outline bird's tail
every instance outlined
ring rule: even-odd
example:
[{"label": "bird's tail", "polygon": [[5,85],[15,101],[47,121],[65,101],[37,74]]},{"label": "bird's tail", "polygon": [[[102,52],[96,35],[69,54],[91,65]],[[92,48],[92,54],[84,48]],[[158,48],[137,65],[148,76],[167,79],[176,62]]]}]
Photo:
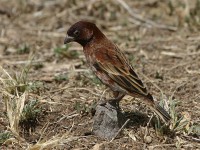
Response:
[{"label": "bird's tail", "polygon": [[171,118],[167,111],[158,104],[155,104],[154,106],[154,110],[157,115],[166,123],[168,123],[169,122]]},{"label": "bird's tail", "polygon": [[160,118],[161,119],[167,124],[170,120],[171,118],[167,111],[163,108],[156,102],[155,103],[154,99],[151,94],[149,94],[147,95],[148,99],[146,102],[151,103],[151,106],[150,106],[153,110]]}]

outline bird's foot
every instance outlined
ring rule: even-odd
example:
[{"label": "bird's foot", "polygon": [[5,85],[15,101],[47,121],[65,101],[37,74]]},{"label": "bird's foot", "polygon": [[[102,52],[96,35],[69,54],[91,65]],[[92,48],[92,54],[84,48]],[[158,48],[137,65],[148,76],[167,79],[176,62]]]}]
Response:
[{"label": "bird's foot", "polygon": [[118,110],[120,110],[119,103],[116,99],[111,99],[107,100],[103,99],[104,100],[100,100],[97,104],[98,105],[106,107],[107,102],[109,104]]}]

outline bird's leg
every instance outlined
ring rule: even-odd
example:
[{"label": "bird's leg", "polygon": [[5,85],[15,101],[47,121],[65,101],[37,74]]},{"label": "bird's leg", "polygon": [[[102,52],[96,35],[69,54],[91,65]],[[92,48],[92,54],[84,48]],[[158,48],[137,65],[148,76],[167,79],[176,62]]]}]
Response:
[{"label": "bird's leg", "polygon": [[119,92],[113,92],[114,98],[109,99],[107,100],[103,100],[102,102],[102,99],[99,103],[99,105],[104,106],[105,106],[107,102],[118,109],[120,109],[119,104],[120,100],[126,95]]},{"label": "bird's leg", "polygon": [[117,107],[115,108],[120,109],[119,104],[120,100],[125,96],[125,94],[118,92],[113,92],[114,98],[108,100],[108,101],[111,105]]}]

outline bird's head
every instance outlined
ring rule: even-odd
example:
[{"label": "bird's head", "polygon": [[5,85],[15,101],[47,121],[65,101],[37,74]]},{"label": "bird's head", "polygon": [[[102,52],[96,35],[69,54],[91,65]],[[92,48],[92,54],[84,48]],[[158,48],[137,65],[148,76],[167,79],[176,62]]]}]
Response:
[{"label": "bird's head", "polygon": [[100,30],[97,28],[95,24],[90,22],[84,21],[80,21],[74,24],[68,29],[66,39],[65,37],[64,44],[66,44],[72,42],[76,42],[82,45],[83,46],[84,46],[88,43],[93,39],[94,35],[98,33],[101,34]]}]

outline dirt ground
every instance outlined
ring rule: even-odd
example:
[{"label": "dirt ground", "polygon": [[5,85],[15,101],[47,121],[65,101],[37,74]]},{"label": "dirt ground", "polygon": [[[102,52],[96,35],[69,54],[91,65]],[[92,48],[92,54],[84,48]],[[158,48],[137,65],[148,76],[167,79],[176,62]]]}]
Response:
[{"label": "dirt ground", "polygon": [[[48,148],[51,149],[125,149],[200,149],[200,42],[200,0],[195,0],[189,1],[173,0],[163,1],[155,0],[143,1],[137,0],[133,1],[129,0],[106,0],[102,1],[98,0],[83,1],[73,0],[10,0],[0,0],[0,64],[10,75],[19,74],[28,66],[30,67],[26,81],[29,88],[25,103],[31,100],[37,100],[37,104],[36,108],[40,110],[34,122],[28,121],[21,122],[19,126],[19,135],[25,140],[20,142],[14,140],[4,143],[0,143],[1,149],[27,149],[36,144],[50,140],[59,139],[54,146]],[[148,88],[151,94],[159,101],[178,101],[175,111],[179,116],[183,116],[188,122],[188,126],[177,132],[168,132],[160,133],[155,126],[156,118],[150,119],[153,113],[143,104],[131,97],[127,96],[121,101],[120,106],[122,110],[131,121],[130,121],[117,138],[110,142],[99,138],[93,135],[87,135],[92,129],[92,115],[91,111],[96,102],[104,95],[108,97],[111,95],[109,89],[102,84],[88,69],[82,49],[80,45],[73,43],[66,47],[63,44],[67,29],[74,23],[80,20],[88,20],[93,22],[113,41],[121,48],[130,60],[134,68]],[[6,107],[3,94],[1,92],[0,99],[0,133],[7,131],[12,133],[9,129],[9,121],[6,115]],[[189,126],[194,126],[194,130],[188,131]],[[0,71],[0,75],[4,74]]]}]

